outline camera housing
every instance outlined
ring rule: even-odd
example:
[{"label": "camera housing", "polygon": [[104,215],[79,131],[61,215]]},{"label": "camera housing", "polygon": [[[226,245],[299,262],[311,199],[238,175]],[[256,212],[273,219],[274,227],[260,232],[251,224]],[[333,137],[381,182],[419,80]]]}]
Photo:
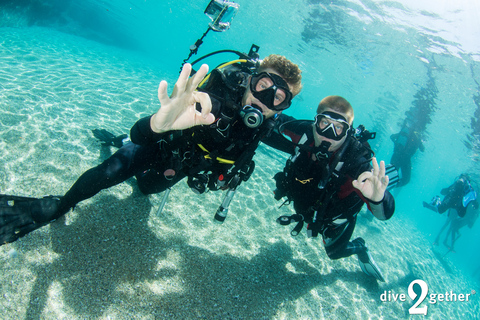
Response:
[{"label": "camera housing", "polygon": [[222,32],[227,30],[230,28],[231,22],[237,13],[239,8],[239,5],[233,2],[228,1],[224,0],[212,0],[208,5],[204,13],[213,21],[209,23],[211,29],[217,32]]}]

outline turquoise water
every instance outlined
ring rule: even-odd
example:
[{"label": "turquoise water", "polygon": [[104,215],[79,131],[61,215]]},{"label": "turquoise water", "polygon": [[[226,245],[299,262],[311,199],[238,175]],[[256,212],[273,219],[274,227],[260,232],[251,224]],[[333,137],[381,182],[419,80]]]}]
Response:
[{"label": "turquoise water", "polygon": [[[478,292],[479,278],[472,275],[480,265],[480,227],[478,222],[472,229],[463,229],[455,253],[431,245],[445,218],[423,209],[421,202],[430,199],[462,172],[468,172],[479,182],[478,149],[467,143],[476,139],[472,121],[479,113],[473,97],[480,95],[480,48],[474,36],[480,34],[478,5],[465,1],[456,8],[450,4],[424,6],[411,2],[345,1],[309,1],[238,1],[241,10],[226,33],[208,33],[198,55],[221,49],[234,49],[247,52],[252,43],[260,46],[261,56],[279,52],[299,64],[303,71],[304,89],[287,113],[300,118],[312,118],[320,98],[333,94],[345,96],[355,108],[355,125],[363,124],[378,135],[372,144],[380,159],[389,160],[394,149],[389,135],[398,132],[417,92],[433,81],[438,91],[432,102],[431,122],[426,125],[425,150],[412,157],[413,169],[411,183],[395,192],[397,208],[393,221],[378,225],[361,218],[357,229],[372,245],[377,244],[375,256],[387,276],[387,283],[375,286],[362,279],[359,283],[349,279],[362,276],[353,258],[335,263],[322,256],[320,243],[282,238],[289,232],[271,222],[279,215],[270,192],[272,174],[281,169],[285,158],[275,159],[269,149],[260,148],[257,172],[236,197],[232,207],[255,209],[252,217],[227,218],[239,223],[233,237],[213,236],[226,241],[217,248],[209,245],[212,227],[207,224],[221,199],[221,195],[209,195],[198,201],[185,198],[176,202],[177,211],[206,212],[187,222],[179,212],[164,221],[150,217],[149,225],[138,223],[139,228],[153,228],[153,233],[141,236],[135,245],[155,249],[156,237],[163,239],[165,230],[176,236],[166,243],[184,249],[183,236],[201,262],[229,266],[232,277],[251,278],[242,269],[251,269],[266,277],[271,273],[277,284],[267,301],[272,304],[258,318],[337,318],[407,318],[410,305],[382,304],[379,295],[386,290],[405,293],[415,273],[437,291]],[[171,89],[191,45],[207,28],[208,18],[202,14],[207,1],[110,1],[100,2],[46,1],[2,2],[0,9],[0,107],[1,155],[0,184],[2,193],[38,196],[64,193],[81,173],[102,160],[101,149],[89,130],[102,127],[117,133],[127,132],[136,120],[157,111],[156,89],[160,80],[168,80]],[[103,251],[61,237],[69,246],[50,254],[48,232],[43,229],[15,244],[2,247],[8,284],[3,287],[7,303],[2,306],[7,314],[40,315],[50,318],[66,318],[72,314],[79,318],[128,318],[134,311],[113,311],[107,307],[137,295],[148,295],[150,303],[163,303],[151,292],[136,288],[131,277],[97,262]],[[65,223],[79,233],[75,237],[91,232],[107,242],[111,235],[95,228],[96,219],[83,229],[76,223],[82,213],[88,216],[101,203],[109,204],[100,213],[126,210],[125,216],[137,214],[136,207],[154,208],[162,198],[154,196],[147,201],[135,196],[135,188],[126,184],[89,200]],[[84,307],[62,298],[54,280],[47,291],[68,307],[55,306],[55,298],[44,298],[48,308],[33,304],[19,293],[22,282],[39,276],[38,269],[21,267],[8,257],[12,248],[25,255],[23,262],[36,267],[49,264],[44,280],[57,277],[66,282],[86,276],[89,280],[86,291],[70,289],[68,297],[80,297],[85,303]],[[478,314],[478,294],[474,304],[429,305],[429,318],[439,319],[451,312],[453,317],[475,318]],[[118,296],[102,295],[95,285],[113,290],[114,285],[101,276],[92,276],[74,263],[78,260],[86,261],[117,276],[124,285]],[[158,277],[158,268],[175,279],[175,270],[138,262],[120,264],[128,274],[142,273],[151,282]],[[239,281],[232,284],[259,301],[266,293],[255,280],[251,287]],[[142,318],[178,315],[179,306],[173,305],[150,314],[148,305],[142,305]],[[151,254],[141,250],[137,255],[125,249],[138,260],[145,256],[154,261],[163,255],[174,261],[181,258],[170,252]],[[223,318],[214,303],[203,301],[208,311],[197,311],[197,317]],[[284,276],[301,289],[294,291],[280,284]],[[269,264],[271,258],[275,267],[296,271],[294,277],[274,270]],[[231,318],[255,318],[255,313],[236,313],[231,309]],[[114,235],[120,239],[130,232],[122,224]],[[203,282],[186,276],[182,280],[196,288]],[[326,277],[300,278],[301,274],[312,274],[316,269]],[[181,290],[165,281],[163,291],[174,292]],[[190,270],[213,275],[214,271],[196,266]],[[307,265],[291,265],[290,258],[292,254]],[[191,193],[182,185],[177,187],[178,196]],[[176,224],[191,231],[188,236],[175,228]],[[355,313],[350,306],[358,304],[361,314]],[[184,314],[182,318],[197,318],[193,312]],[[212,259],[223,254],[232,260]],[[328,309],[343,302],[344,308]],[[133,298],[131,305],[145,303]],[[22,276],[14,272],[15,268],[23,271]],[[283,252],[277,258],[272,252]],[[185,255],[189,250],[176,250]],[[113,247],[126,249],[118,243]],[[198,234],[193,229],[206,231]]]}]

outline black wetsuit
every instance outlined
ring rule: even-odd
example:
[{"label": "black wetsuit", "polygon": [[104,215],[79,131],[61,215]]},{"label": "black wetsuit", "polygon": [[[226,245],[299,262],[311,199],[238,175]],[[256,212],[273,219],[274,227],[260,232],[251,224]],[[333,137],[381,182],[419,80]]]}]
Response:
[{"label": "black wetsuit", "polygon": [[411,174],[412,168],[411,159],[418,149],[423,152],[424,148],[421,138],[421,134],[414,129],[415,123],[405,122],[402,129],[399,133],[391,135],[391,139],[394,143],[394,151],[390,163],[396,167],[401,173],[401,178],[396,187],[400,187],[408,184],[411,178]]},{"label": "black wetsuit", "polygon": [[[232,176],[239,171],[244,173],[253,167],[252,158],[261,138],[273,128],[274,120],[268,118],[257,129],[248,128],[238,116],[243,90],[232,91],[232,83],[219,82],[220,75],[212,73],[211,81],[201,89],[209,94],[212,101],[212,112],[216,118],[215,122],[208,126],[197,126],[181,131],[173,131],[157,134],[152,131],[150,125],[150,117],[142,118],[131,128],[131,141],[98,166],[86,171],[75,183],[62,199],[62,211],[67,211],[81,201],[93,196],[102,190],[120,183],[133,176],[136,177],[140,190],[145,194],[149,194],[162,192],[187,176],[192,180],[192,184],[199,192],[202,188],[219,189],[226,189]],[[228,69],[230,78],[234,78],[233,83],[241,83],[246,77],[245,73],[233,66]]]},{"label": "black wetsuit", "polygon": [[282,114],[277,124],[286,123],[279,128],[284,134],[288,135],[297,146],[283,138],[277,133],[273,134],[263,142],[273,147],[292,154],[283,172],[276,175],[278,199],[283,195],[293,202],[296,213],[308,224],[307,229],[308,234],[312,236],[322,235],[327,254],[332,259],[337,259],[364,252],[366,248],[357,241],[350,241],[355,226],[357,214],[366,202],[370,210],[379,210],[386,220],[392,216],[394,211],[394,200],[391,194],[387,191],[383,200],[379,203],[375,203],[365,198],[360,191],[353,187],[352,183],[362,172],[371,170],[370,160],[372,152],[356,139],[350,136],[340,148],[327,159],[313,160],[312,155],[314,143],[313,130],[311,121],[300,122]]},{"label": "black wetsuit", "polygon": [[253,157],[260,140],[273,129],[275,121],[269,118],[255,128],[245,125],[240,112],[242,100],[251,70],[249,64],[232,64],[220,69],[214,69],[205,83],[198,89],[209,94],[212,104],[212,111],[216,119],[213,124],[206,126],[197,126],[184,130],[178,130],[157,134],[152,131],[150,125],[150,117],[140,119],[131,129],[131,142],[122,147],[114,154],[101,164],[83,173],[66,194],[62,197],[51,196],[40,199],[0,195],[0,243],[12,242],[34,230],[39,228],[62,216],[78,203],[95,195],[102,190],[114,186],[135,175],[141,191],[145,194],[160,193],[188,176],[188,185],[198,193],[208,190],[229,189],[234,190],[242,181],[246,181],[252,173],[254,166]]}]

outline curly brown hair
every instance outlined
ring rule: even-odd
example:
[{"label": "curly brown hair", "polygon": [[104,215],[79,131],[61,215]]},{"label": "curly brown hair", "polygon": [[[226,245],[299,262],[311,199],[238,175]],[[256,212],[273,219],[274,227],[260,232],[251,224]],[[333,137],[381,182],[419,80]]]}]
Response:
[{"label": "curly brown hair", "polygon": [[259,69],[260,73],[266,69],[273,69],[279,73],[286,81],[290,85],[292,93],[295,96],[301,91],[302,87],[301,81],[302,77],[301,75],[301,71],[297,64],[295,64],[282,55],[272,54],[262,59]]}]

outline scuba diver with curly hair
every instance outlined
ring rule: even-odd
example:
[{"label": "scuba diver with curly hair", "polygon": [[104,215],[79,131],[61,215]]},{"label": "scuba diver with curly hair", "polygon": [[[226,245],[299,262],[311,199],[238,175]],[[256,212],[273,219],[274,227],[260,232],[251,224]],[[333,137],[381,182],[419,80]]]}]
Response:
[{"label": "scuba diver with curly hair", "polygon": [[[353,234],[358,214],[365,203],[376,218],[383,220],[391,218],[394,212],[394,199],[387,189],[389,182],[389,176],[385,174],[385,164],[382,160],[379,165],[366,141],[361,142],[354,136],[352,127],[354,112],[349,102],[340,96],[329,96],[320,101],[314,121],[297,121],[292,117],[281,115],[274,135],[263,141],[269,145],[292,155],[287,162],[283,171],[275,175],[276,184],[275,197],[277,201],[286,196],[284,204],[292,201],[296,214],[278,218],[277,222],[282,225],[287,225],[295,221],[296,225],[291,232],[292,237],[298,235],[306,222],[307,236],[312,237],[322,236],[325,249],[329,258],[335,260],[356,254],[362,269],[366,274],[374,277],[380,281],[384,281],[384,277],[372,257],[362,238],[350,239]],[[280,133],[288,136],[291,141],[281,138]]]},{"label": "scuba diver with curly hair", "polygon": [[228,190],[224,202],[223,210],[219,210],[217,220],[221,222],[225,218],[226,210],[237,186],[248,179],[254,168],[253,156],[260,141],[272,131],[279,113],[290,107],[292,99],[301,91],[301,72],[297,65],[280,55],[271,55],[262,60],[250,59],[250,54],[242,59],[236,60],[218,67],[207,76],[208,66],[204,65],[191,77],[192,65],[185,64],[170,96],[167,92],[167,84],[164,80],[159,84],[158,95],[160,107],[156,113],[137,121],[130,131],[131,142],[122,146],[121,139],[111,143],[122,147],[118,151],[99,165],[83,173],[64,196],[49,196],[40,199],[0,194],[0,244],[9,243],[61,217],[83,200],[93,197],[99,192],[123,182],[134,175],[140,189],[146,195],[170,190],[173,185],[187,177],[189,186],[198,194],[208,190]]}]

